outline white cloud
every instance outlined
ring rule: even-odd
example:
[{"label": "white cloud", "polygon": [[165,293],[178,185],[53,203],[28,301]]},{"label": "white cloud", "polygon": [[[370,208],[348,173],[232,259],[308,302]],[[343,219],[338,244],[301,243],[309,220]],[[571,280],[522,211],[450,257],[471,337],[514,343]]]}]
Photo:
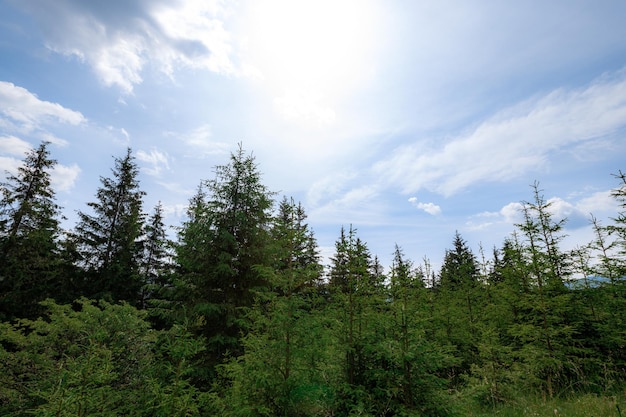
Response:
[{"label": "white cloud", "polygon": [[7,173],[11,174],[15,174],[18,168],[21,164],[21,160],[15,158],[0,156],[0,166],[4,169],[0,173],[0,179],[4,179]]},{"label": "white cloud", "polygon": [[511,224],[521,223],[523,219],[522,211],[523,207],[521,203],[517,202],[511,202],[504,206],[499,212],[504,222]]},{"label": "white cloud", "polygon": [[556,90],[544,96],[532,99],[500,112],[482,123],[471,131],[448,140],[438,146],[422,143],[397,148],[390,157],[375,165],[375,171],[393,185],[399,186],[406,192],[414,192],[424,187],[448,196],[479,181],[503,181],[518,177],[531,170],[547,166],[554,152],[562,152],[570,146],[582,146],[586,143],[593,144],[599,138],[612,136],[618,129],[626,127],[626,72],[621,72],[612,77],[603,77],[585,88],[573,90]]},{"label": "white cloud", "polygon": [[213,140],[211,126],[207,124],[205,124],[188,132],[181,133],[177,132],[165,132],[165,137],[171,137],[184,142],[186,148],[190,148],[192,153],[186,156],[195,157],[204,157],[208,155],[217,155],[228,154],[231,147],[231,145],[226,143]]},{"label": "white cloud", "polygon": [[[610,193],[610,191],[602,191],[590,194],[586,193],[584,197],[577,199],[565,199],[558,197],[552,197],[546,200],[546,204],[550,204],[548,211],[554,221],[566,220],[564,227],[568,229],[575,229],[589,225],[591,215],[601,218],[616,214],[619,208],[617,203]],[[524,222],[523,209],[523,204],[519,202],[511,202],[504,206],[498,212],[484,212],[470,217],[467,225],[470,229],[475,230],[485,229],[496,224],[503,224],[510,225],[521,224]]]},{"label": "white cloud", "polygon": [[148,62],[171,77],[176,67],[204,68],[214,72],[231,74],[236,71],[231,58],[231,40],[228,32],[224,29],[222,20],[227,14],[223,2],[219,0],[204,1],[182,0],[177,2],[132,0],[127,2],[86,2],[78,0],[61,0],[43,3],[35,0],[24,0],[17,4],[34,16],[45,37],[46,46],[54,52],[75,57],[89,65],[105,86],[117,86],[126,94],[132,93],[134,85],[142,82],[142,73]]},{"label": "white cloud", "polygon": [[495,212],[486,211],[469,217],[466,226],[469,230],[477,231],[478,230],[485,230],[493,227],[497,225],[504,225],[508,228],[513,225],[522,223],[523,219],[522,209],[523,207],[521,203],[517,202],[511,202],[501,208],[499,211]]},{"label": "white cloud", "polygon": [[0,179],[6,178],[7,174],[15,175],[25,156],[32,148],[30,144],[27,142],[14,136],[2,136],[0,139],[0,154],[14,155],[16,157],[10,156],[4,156],[0,155]]},{"label": "white cloud", "polygon": [[173,182],[157,181],[157,185],[158,184],[168,191],[169,194],[179,194],[187,196],[193,195],[196,190],[188,188],[186,185],[183,185],[177,182]]},{"label": "white cloud", "polygon": [[[0,156],[0,167],[2,167],[2,172],[0,172],[0,177],[5,177],[6,173],[16,175],[19,167],[23,165],[25,156],[32,148],[29,143],[13,136],[7,137],[0,137],[0,153],[19,156],[18,157]],[[75,164],[67,166],[57,163],[50,174],[51,176],[51,184],[54,190],[63,192],[68,191],[73,187],[81,169]]]},{"label": "white cloud", "polygon": [[571,217],[573,213],[577,211],[575,205],[559,197],[552,197],[545,202],[549,205],[549,212],[553,215],[555,219],[561,219]]},{"label": "white cloud", "polygon": [[[54,129],[59,124],[72,125],[76,126],[85,124],[87,120],[80,112],[66,108],[59,104],[39,99],[37,95],[24,88],[8,82],[0,81],[0,127],[6,132],[5,136],[0,137],[0,152],[18,156],[20,158],[3,158],[3,166],[10,170],[15,169],[21,164],[24,154],[29,151],[32,147],[29,141],[19,138],[16,134],[37,141],[46,141],[58,146],[65,146],[69,143],[52,133],[47,129]],[[61,187],[65,187],[66,182],[61,182]]]},{"label": "white cloud", "polygon": [[77,164],[74,164],[70,166],[66,166],[61,164],[57,164],[54,169],[51,173],[51,184],[54,190],[64,192],[70,191],[73,187],[81,171],[81,170]]},{"label": "white cloud", "polygon": [[322,103],[322,97],[318,94],[308,91],[291,91],[283,96],[274,99],[274,105],[279,114],[287,120],[299,122],[310,123],[316,126],[322,126],[330,124],[335,120],[336,116],[335,112],[330,107],[326,106]]},{"label": "white cloud", "polygon": [[596,192],[589,196],[579,200],[576,205],[577,209],[588,216],[589,214],[606,213],[616,214],[619,210],[619,205],[615,198],[611,195],[611,191],[599,191],[601,192]]},{"label": "white cloud", "polygon": [[59,122],[73,125],[77,125],[86,121],[85,117],[79,112],[68,109],[57,103],[41,100],[37,96],[26,89],[15,85],[9,82],[0,81],[0,114],[30,131],[50,122]]},{"label": "white cloud", "polygon": [[328,198],[324,204],[309,210],[309,217],[311,221],[320,224],[331,224],[336,225],[349,223],[358,225],[375,224],[381,222],[381,205],[379,201],[379,191],[373,186],[366,185],[356,187],[346,192],[337,193],[336,198]]},{"label": "white cloud", "polygon": [[425,212],[434,216],[437,215],[441,214],[442,211],[440,206],[430,202],[428,203],[419,202],[416,197],[412,197],[407,200],[413,205],[413,206]]},{"label": "white cloud", "polygon": [[188,206],[184,204],[175,204],[169,205],[164,203],[162,206],[164,216],[167,218],[172,216],[179,219],[185,217],[187,209]]},{"label": "white cloud", "polygon": [[140,161],[146,163],[149,167],[141,167],[148,175],[155,176],[159,176],[163,169],[169,170],[168,156],[167,153],[162,152],[155,149],[153,149],[148,152],[142,150],[136,151],[136,158]]},{"label": "white cloud", "polygon": [[49,142],[52,144],[62,147],[64,147],[68,145],[69,144],[67,140],[59,138],[53,134],[49,132],[41,132],[39,135],[42,141]]},{"label": "white cloud", "polygon": [[310,186],[307,195],[307,205],[313,207],[317,206],[323,203],[336,199],[341,193],[345,191],[347,184],[356,178],[356,171],[345,171],[339,172],[334,175],[325,177],[318,180]]},{"label": "white cloud", "polygon": [[0,152],[8,154],[23,156],[32,149],[31,145],[27,142],[14,136],[2,136],[0,139]]}]

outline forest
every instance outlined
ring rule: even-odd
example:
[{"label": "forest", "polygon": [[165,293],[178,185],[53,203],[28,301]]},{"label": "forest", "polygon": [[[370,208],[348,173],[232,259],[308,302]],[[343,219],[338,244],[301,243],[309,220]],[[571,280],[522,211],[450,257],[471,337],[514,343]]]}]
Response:
[{"label": "forest", "polygon": [[[535,398],[538,404],[564,404],[557,401],[597,401],[603,405],[583,415],[619,415],[626,406],[626,173],[614,173],[612,193],[620,209],[607,225],[591,217],[595,238],[571,251],[561,250],[565,220],[554,217],[538,183],[533,184],[529,201],[522,202],[523,220],[489,256],[474,253],[459,233],[452,237],[439,271],[426,259],[416,263],[396,245],[391,266],[386,271],[353,226],[340,226],[330,264],[324,266],[304,207],[292,198],[279,196],[263,185],[261,171],[252,155],[239,146],[222,165],[215,166],[213,178],[202,179],[188,203],[185,220],[171,232],[164,223],[163,206],[145,209],[138,168],[131,150],[118,157],[70,231],[63,228],[63,209],[57,202],[50,175],[56,163],[46,142],[28,152],[17,171],[0,184],[0,416],[411,416],[530,415],[522,399]],[[574,415],[551,407],[547,415]]]}]

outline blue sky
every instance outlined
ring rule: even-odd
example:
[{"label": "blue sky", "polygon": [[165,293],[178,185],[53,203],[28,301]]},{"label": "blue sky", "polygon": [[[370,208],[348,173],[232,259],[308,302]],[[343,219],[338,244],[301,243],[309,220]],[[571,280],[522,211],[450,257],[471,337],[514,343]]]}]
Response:
[{"label": "blue sky", "polygon": [[330,255],[341,226],[353,226],[387,267],[396,242],[416,264],[426,257],[438,267],[457,230],[476,252],[481,243],[488,255],[515,229],[520,201],[532,199],[530,184],[538,180],[546,198],[552,200],[555,217],[568,217],[566,248],[590,241],[589,212],[605,222],[619,210],[608,192],[618,184],[611,175],[626,168],[626,2],[608,0],[600,2],[567,0],[505,2],[483,1],[272,0],[218,1],[166,0],[0,0],[0,169],[13,172],[28,149],[47,139],[59,164],[52,178],[71,227],[77,210],[87,211],[86,203],[93,200],[101,176],[109,176],[114,156],[121,156],[130,145],[140,165],[146,212],[161,200],[170,226],[181,225],[185,205],[201,180],[213,178],[213,166],[226,163],[239,142],[256,157],[266,186],[282,195],[292,196],[303,203],[324,255]]}]

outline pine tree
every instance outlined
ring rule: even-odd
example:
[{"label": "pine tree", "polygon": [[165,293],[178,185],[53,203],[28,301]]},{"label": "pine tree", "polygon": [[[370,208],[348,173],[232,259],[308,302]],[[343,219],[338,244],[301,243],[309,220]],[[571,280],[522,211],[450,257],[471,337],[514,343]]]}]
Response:
[{"label": "pine tree", "polygon": [[441,401],[445,381],[436,374],[449,363],[451,358],[444,347],[427,338],[428,327],[430,318],[429,304],[427,300],[428,291],[425,287],[424,281],[423,268],[414,268],[413,263],[406,258],[401,248],[396,244],[390,274],[388,311],[384,316],[387,329],[387,339],[378,345],[379,355],[386,359],[387,366],[378,372],[386,378],[388,392],[396,393],[390,400],[390,414],[401,415],[413,415],[416,411],[422,415],[446,415],[447,411]]},{"label": "pine tree", "polygon": [[57,162],[49,157],[48,143],[44,142],[37,148],[30,151],[26,156],[16,175],[9,175],[7,182],[0,185],[0,318],[27,317],[37,316],[39,311],[37,303],[48,297],[56,297],[62,290],[62,283],[59,275],[61,261],[58,249],[58,241],[60,233],[60,208],[55,202],[55,194],[50,181],[50,172]]},{"label": "pine tree", "polygon": [[159,202],[150,216],[144,227],[144,233],[143,252],[141,260],[142,287],[140,308],[146,308],[150,305],[151,301],[155,301],[164,297],[166,292],[171,289],[171,254],[168,250],[171,245],[167,237],[163,217],[163,209],[161,203]]},{"label": "pine tree", "polygon": [[336,348],[335,361],[343,370],[342,382],[336,388],[339,393],[339,412],[344,414],[357,413],[384,414],[389,404],[389,392],[397,390],[396,375],[389,374],[386,370],[394,359],[389,357],[386,345],[390,332],[389,325],[390,319],[387,314],[389,306],[389,293],[384,285],[385,279],[379,262],[373,261],[367,245],[356,235],[356,231],[352,226],[347,231],[342,227],[339,237],[335,244],[335,253],[331,260],[328,285],[330,298],[325,313],[335,324],[333,328]]},{"label": "pine tree", "polygon": [[461,289],[465,287],[472,286],[478,281],[479,271],[478,264],[475,256],[469,248],[466,242],[457,231],[454,237],[453,243],[454,249],[446,251],[442,268],[440,274],[440,285],[448,288],[451,290]]},{"label": "pine tree", "polygon": [[611,191],[611,194],[618,204],[621,210],[613,220],[613,223],[606,228],[609,234],[614,237],[615,241],[614,244],[618,251],[615,257],[616,277],[623,278],[626,274],[626,173],[619,171],[619,173],[613,176],[619,180],[619,185]]},{"label": "pine tree", "polygon": [[482,284],[479,279],[479,267],[475,256],[465,241],[457,231],[453,241],[454,249],[446,251],[443,264],[439,276],[439,284],[436,288],[436,303],[435,316],[438,332],[437,338],[442,345],[454,347],[459,362],[447,369],[447,376],[455,385],[462,383],[462,376],[468,373],[471,365],[476,361],[477,353],[477,331],[476,326],[481,313],[480,309],[482,305]]},{"label": "pine tree", "polygon": [[492,406],[508,401],[519,388],[519,375],[514,368],[514,345],[508,331],[514,323],[514,318],[518,313],[516,300],[530,288],[523,285],[524,279],[519,277],[524,268],[522,252],[515,232],[512,237],[505,240],[501,249],[494,248],[491,267],[484,269],[487,281],[480,288],[484,295],[481,300],[481,314],[474,327],[476,352],[467,380],[467,390],[479,403]]},{"label": "pine tree", "polygon": [[594,327],[597,333],[590,339],[598,352],[598,374],[602,375],[603,384],[610,385],[624,380],[624,369],[626,369],[626,346],[624,342],[626,338],[626,186],[626,174],[621,171],[613,176],[619,180],[618,186],[612,190],[611,194],[618,204],[619,210],[616,216],[608,226],[604,226],[595,217],[591,219],[595,237],[589,246],[592,255],[597,260],[591,269],[591,274],[595,280],[593,287],[587,291],[592,300],[598,319]]},{"label": "pine tree", "polygon": [[267,280],[258,273],[258,266],[267,265],[270,242],[268,231],[271,218],[272,194],[261,182],[261,175],[252,155],[247,155],[240,145],[236,153],[231,154],[229,164],[216,166],[214,179],[204,182],[190,202],[188,212],[189,218],[181,228],[176,251],[176,260],[180,268],[184,305],[187,312],[193,316],[198,324],[197,331],[207,339],[208,379],[213,375],[214,366],[222,362],[226,355],[238,355],[242,353],[240,338],[245,326],[247,309],[254,304],[254,291],[267,286]]},{"label": "pine tree", "polygon": [[141,258],[143,251],[141,239],[143,230],[144,215],[142,211],[142,199],[145,193],[141,191],[138,178],[138,167],[129,147],[124,157],[116,158],[111,178],[100,177],[101,185],[96,194],[97,201],[87,203],[94,214],[79,212],[79,222],[76,228],[81,264],[86,274],[85,293],[92,297],[108,299],[114,301],[127,301],[136,305],[140,304],[140,293],[142,285],[141,272]]},{"label": "pine tree", "polygon": [[534,201],[523,203],[524,223],[517,225],[525,239],[522,251],[525,268],[519,268],[522,288],[527,286],[528,290],[520,294],[520,298],[516,301],[519,311],[515,325],[511,327],[510,333],[520,345],[518,353],[526,369],[529,384],[538,387],[543,394],[552,397],[556,389],[566,384],[577,366],[573,351],[569,348],[575,346],[572,339],[577,324],[571,321],[575,317],[571,297],[564,284],[571,274],[571,259],[559,249],[559,243],[563,238],[562,229],[566,219],[554,220],[550,209],[551,203],[545,200],[536,182],[532,186]]},{"label": "pine tree", "polygon": [[366,246],[356,235],[356,230],[351,226],[347,234],[342,226],[339,239],[335,242],[336,252],[331,260],[330,281],[331,292],[338,307],[343,325],[340,331],[343,336],[346,347],[346,380],[349,385],[357,385],[361,378],[359,374],[363,368],[361,351],[362,351],[362,337],[365,303],[371,289],[371,256]]},{"label": "pine tree", "polygon": [[327,368],[323,343],[327,336],[323,334],[319,312],[316,308],[315,290],[322,273],[316,242],[313,233],[305,222],[306,215],[302,206],[284,198],[279,204],[277,214],[273,220],[270,232],[272,243],[269,254],[271,262],[267,265],[258,267],[258,272],[268,281],[268,287],[255,291],[256,301],[249,314],[250,327],[243,339],[244,355],[225,366],[233,385],[228,401],[235,409],[250,407],[274,415],[310,415],[324,400],[326,382],[323,375]]}]

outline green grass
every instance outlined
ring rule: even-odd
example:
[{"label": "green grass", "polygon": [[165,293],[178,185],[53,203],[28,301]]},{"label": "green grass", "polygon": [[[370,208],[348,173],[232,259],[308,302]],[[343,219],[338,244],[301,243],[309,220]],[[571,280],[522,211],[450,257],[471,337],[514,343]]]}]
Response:
[{"label": "green grass", "polygon": [[582,394],[576,397],[555,399],[545,401],[539,398],[523,398],[505,405],[499,405],[495,407],[481,407],[477,405],[466,405],[462,407],[461,415],[472,417],[584,417],[626,417],[626,398],[622,396],[601,396],[589,394]]}]

